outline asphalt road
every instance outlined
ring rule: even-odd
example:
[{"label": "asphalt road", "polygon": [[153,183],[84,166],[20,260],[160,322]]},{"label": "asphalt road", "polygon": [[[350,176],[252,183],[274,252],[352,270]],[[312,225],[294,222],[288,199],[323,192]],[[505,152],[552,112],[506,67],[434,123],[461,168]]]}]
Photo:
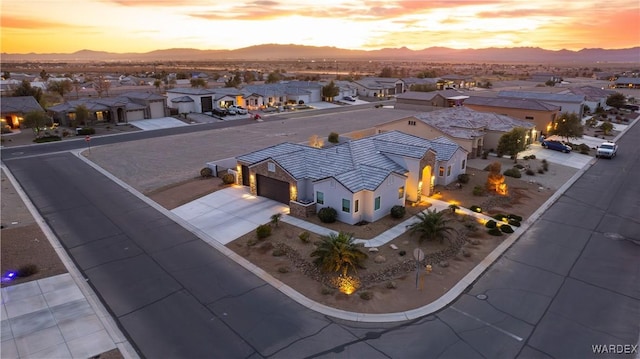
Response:
[{"label": "asphalt road", "polygon": [[549,358],[581,358],[605,356],[593,354],[592,345],[637,345],[640,332],[640,180],[640,147],[633,142],[640,136],[640,126],[635,125],[620,141],[619,155],[613,160],[599,160],[545,212],[503,256],[461,296],[443,311],[409,322],[380,324],[345,322],[326,317],[303,307],[207,245],[203,241],[69,153],[62,153],[3,160],[28,195],[140,354],[150,358],[291,358],[314,357],[393,358]]}]

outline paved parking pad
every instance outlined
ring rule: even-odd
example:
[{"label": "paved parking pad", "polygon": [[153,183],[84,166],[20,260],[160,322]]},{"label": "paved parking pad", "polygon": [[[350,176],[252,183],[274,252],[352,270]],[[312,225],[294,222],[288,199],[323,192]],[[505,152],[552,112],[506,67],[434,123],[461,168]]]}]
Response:
[{"label": "paved parking pad", "polygon": [[255,229],[258,225],[268,223],[273,214],[282,213],[288,213],[288,206],[263,197],[257,197],[250,194],[247,188],[235,186],[215,192],[172,210],[173,213],[210,236],[218,242],[224,245],[245,234]]}]

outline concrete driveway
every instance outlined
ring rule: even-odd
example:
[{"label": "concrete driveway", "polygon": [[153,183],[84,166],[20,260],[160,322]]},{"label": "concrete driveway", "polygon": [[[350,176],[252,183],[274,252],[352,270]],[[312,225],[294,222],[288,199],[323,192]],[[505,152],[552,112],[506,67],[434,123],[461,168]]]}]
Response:
[{"label": "concrete driveway", "polygon": [[268,223],[272,215],[278,213],[287,214],[290,208],[283,204],[264,197],[258,197],[251,195],[246,187],[234,186],[217,191],[174,209],[172,212],[211,237],[218,242],[224,245],[249,232],[254,230],[258,225]]}]

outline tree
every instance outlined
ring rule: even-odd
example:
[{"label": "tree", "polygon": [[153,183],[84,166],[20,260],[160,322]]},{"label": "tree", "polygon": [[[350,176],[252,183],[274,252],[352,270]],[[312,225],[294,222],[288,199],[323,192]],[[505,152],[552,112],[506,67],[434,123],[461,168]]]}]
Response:
[{"label": "tree", "polygon": [[76,123],[71,122],[71,127],[76,127],[77,124],[84,125],[82,126],[86,125],[90,115],[88,108],[84,105],[78,105],[75,110],[75,121]]},{"label": "tree", "polygon": [[207,81],[206,83],[205,79],[199,78],[192,78],[190,81],[191,87],[196,88],[200,88],[198,87],[206,88],[207,86]]},{"label": "tree", "polygon": [[612,94],[607,97],[606,104],[617,109],[619,109],[625,105],[626,104],[626,100],[625,96],[621,93],[617,93]]},{"label": "tree", "polygon": [[330,81],[330,83],[322,87],[322,95],[325,99],[325,100],[329,102],[333,101],[333,98],[339,94],[339,88],[335,85],[334,81]]},{"label": "tree", "polygon": [[98,95],[98,97],[102,97],[102,93],[106,93],[107,97],[109,95],[108,93],[111,86],[111,82],[103,76],[101,75],[96,78],[96,79],[93,84],[94,89]]},{"label": "tree", "polygon": [[11,76],[9,71],[4,71],[2,77],[6,80],[10,79]]},{"label": "tree", "polygon": [[33,131],[35,136],[38,138],[41,132],[47,124],[51,123],[51,121],[46,115],[43,111],[34,110],[27,113],[25,115],[23,124],[27,127],[31,128]]},{"label": "tree", "polygon": [[50,75],[45,71],[47,70],[42,69],[39,75],[39,76],[43,81],[47,81],[50,77]]},{"label": "tree", "polygon": [[357,268],[362,268],[362,262],[368,257],[366,253],[361,250],[363,244],[356,244],[352,234],[343,232],[338,233],[340,234],[330,233],[328,236],[324,236],[316,248],[310,255],[312,257],[317,257],[314,261],[323,271],[330,272],[340,272],[344,277],[350,269],[357,270]]},{"label": "tree", "polygon": [[58,94],[64,99],[64,95],[69,92],[73,91],[73,86],[72,81],[64,79],[66,80],[62,80],[58,81],[56,80],[48,82],[47,86],[47,90]]},{"label": "tree", "polygon": [[518,153],[524,150],[526,146],[525,140],[526,132],[525,128],[513,128],[510,132],[503,134],[500,138],[497,150],[498,153],[507,154],[513,158],[516,163]]},{"label": "tree", "polygon": [[611,122],[603,121],[598,128],[602,130],[604,135],[609,135],[612,130],[613,130],[614,126]]},{"label": "tree", "polygon": [[564,137],[568,140],[571,138],[581,138],[583,134],[583,127],[579,118],[576,113],[567,113],[565,112],[560,114],[559,118],[553,121],[549,134]]},{"label": "tree", "polygon": [[36,87],[32,87],[30,82],[27,80],[23,80],[13,91],[12,96],[33,96],[39,104],[41,103],[42,97],[42,90]]},{"label": "tree", "polygon": [[393,69],[390,67],[384,67],[381,72],[379,76],[379,77],[386,78],[392,78],[393,76]]},{"label": "tree", "polygon": [[556,81],[551,80],[547,80],[545,83],[545,85],[550,87],[554,87],[556,83],[554,82]]},{"label": "tree", "polygon": [[281,76],[279,72],[277,71],[269,73],[269,74],[265,83],[276,83],[280,82],[281,78]]},{"label": "tree", "polygon": [[429,210],[428,208],[426,213],[422,212],[417,214],[419,221],[407,226],[410,233],[410,235],[419,234],[419,241],[421,244],[424,239],[431,240],[438,239],[442,243],[445,241],[454,229],[446,224],[449,222],[444,217],[445,211],[438,212],[435,210]]},{"label": "tree", "polygon": [[160,92],[160,86],[162,85],[162,81],[159,79],[155,79],[153,83],[154,87],[156,87],[156,91],[159,92]]},{"label": "tree", "polygon": [[254,72],[250,71],[245,71],[243,74],[244,82],[248,84],[249,84],[255,81],[255,77]]}]

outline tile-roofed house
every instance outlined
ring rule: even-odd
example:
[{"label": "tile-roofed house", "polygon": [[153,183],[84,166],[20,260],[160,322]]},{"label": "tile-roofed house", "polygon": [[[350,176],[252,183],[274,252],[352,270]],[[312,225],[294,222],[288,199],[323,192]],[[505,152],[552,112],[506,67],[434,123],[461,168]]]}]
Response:
[{"label": "tile-roofed house", "polygon": [[616,88],[631,88],[636,89],[640,88],[640,78],[634,77],[618,77],[620,78],[616,79],[614,83]]},{"label": "tile-roofed house", "polygon": [[423,111],[429,111],[438,109],[444,107],[450,107],[459,106],[463,104],[469,96],[457,90],[450,90],[443,90],[426,92],[414,91],[409,91],[396,96],[396,103],[394,107],[397,109]]},{"label": "tile-roofed house", "polygon": [[[496,149],[501,136],[515,128],[523,128],[527,130],[529,136],[526,140],[530,143],[535,140],[537,134],[535,125],[531,122],[493,113],[476,111],[464,106],[441,109],[434,111],[424,112],[405,118],[400,119],[376,126],[376,132],[383,133],[390,131],[399,131],[436,142],[444,143],[443,136],[451,143],[455,143],[469,152],[469,158],[479,157],[485,149]],[[446,153],[442,149],[438,151],[436,145],[432,144],[438,153]]]},{"label": "tile-roofed house", "polygon": [[490,97],[472,96],[464,102],[464,106],[480,112],[489,112],[504,115],[526,121],[534,124],[536,128],[543,131],[548,128],[551,124],[560,114],[561,107],[557,105],[539,100],[534,99],[511,97]]},{"label": "tile-roofed house", "polygon": [[5,97],[3,96],[0,100],[0,115],[2,119],[2,127],[8,126],[12,128],[19,128],[22,121],[23,121],[24,115],[32,111],[40,111],[44,112],[43,108],[33,96],[27,96]]},{"label": "tile-roofed house", "polygon": [[538,92],[516,91],[500,91],[497,97],[503,97],[527,99],[533,99],[555,105],[560,106],[560,112],[573,113],[577,114],[579,118],[582,118],[584,112],[583,109],[583,105],[585,101],[585,96],[583,95],[548,93]]},{"label": "tile-roofed house", "polygon": [[402,79],[396,78],[366,77],[357,80],[352,83],[356,87],[358,96],[373,97],[384,97],[401,94],[405,91],[405,86]]},{"label": "tile-roofed house", "polygon": [[593,112],[599,107],[606,109],[608,108],[606,101],[608,97],[616,92],[616,91],[601,88],[593,86],[579,86],[577,87],[572,87],[560,93],[563,94],[571,94],[585,96],[584,105],[589,107],[589,109]]},{"label": "tile-roofed house", "polygon": [[448,139],[428,140],[396,131],[391,131],[323,148],[318,148],[292,143],[283,143],[237,157],[238,182],[250,188],[253,194],[268,197],[289,205],[293,214],[305,215],[328,206],[338,210],[338,220],[351,224],[363,221],[371,222],[386,216],[394,205],[404,205],[405,201],[419,201],[421,197],[431,195],[436,184],[446,185],[456,180],[458,175],[466,171],[467,151]]}]

